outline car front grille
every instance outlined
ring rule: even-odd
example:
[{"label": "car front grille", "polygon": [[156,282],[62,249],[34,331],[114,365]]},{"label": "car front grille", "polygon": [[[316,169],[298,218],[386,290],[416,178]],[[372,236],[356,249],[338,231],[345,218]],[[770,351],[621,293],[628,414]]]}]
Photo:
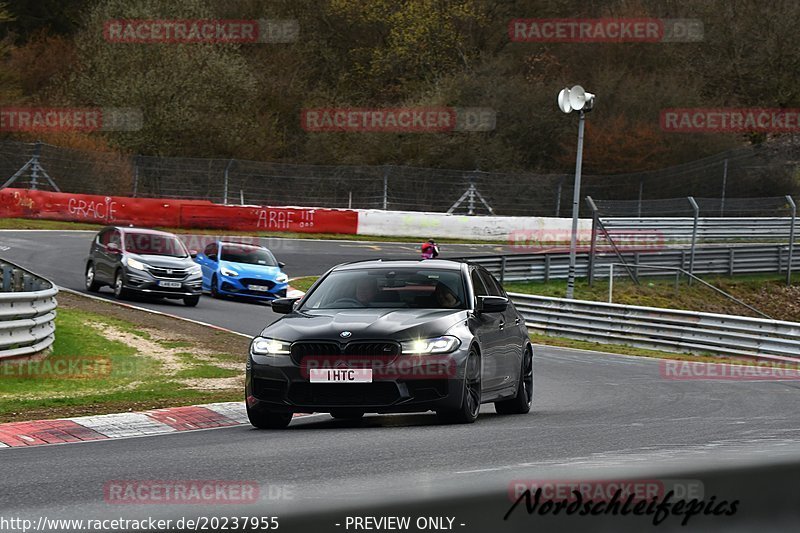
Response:
[{"label": "car front grille", "polygon": [[187,269],[170,269],[158,267],[148,266],[148,272],[155,277],[161,279],[165,279],[176,280],[185,278],[187,274]]},{"label": "car front grille", "polygon": [[251,285],[262,286],[268,287],[270,291],[274,288],[276,282],[269,280],[262,280],[254,278],[244,278],[239,281],[243,286],[248,287]]},{"label": "car front grille", "polygon": [[396,384],[388,382],[337,384],[323,383],[309,383],[299,382],[291,384],[289,391],[289,401],[297,405],[320,406],[386,406],[395,403],[402,398]]},{"label": "car front grille", "polygon": [[359,357],[394,357],[400,354],[401,349],[399,343],[391,341],[355,341],[343,344],[327,341],[299,341],[292,344],[291,349],[291,358],[297,364],[301,364],[304,357],[326,357],[330,356]]}]

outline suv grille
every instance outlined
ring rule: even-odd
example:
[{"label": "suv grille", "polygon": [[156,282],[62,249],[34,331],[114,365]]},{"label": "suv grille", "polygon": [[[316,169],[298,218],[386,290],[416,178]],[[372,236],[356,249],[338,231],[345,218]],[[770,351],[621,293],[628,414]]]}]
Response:
[{"label": "suv grille", "polygon": [[187,274],[187,269],[170,269],[158,267],[149,266],[148,270],[150,274],[157,278],[168,279],[183,279]]},{"label": "suv grille", "polygon": [[292,344],[291,349],[291,354],[292,360],[299,365],[304,357],[335,356],[340,355],[362,357],[393,357],[399,355],[401,350],[399,343],[391,341],[356,341],[345,344],[341,344],[333,342],[316,342],[300,341]]}]

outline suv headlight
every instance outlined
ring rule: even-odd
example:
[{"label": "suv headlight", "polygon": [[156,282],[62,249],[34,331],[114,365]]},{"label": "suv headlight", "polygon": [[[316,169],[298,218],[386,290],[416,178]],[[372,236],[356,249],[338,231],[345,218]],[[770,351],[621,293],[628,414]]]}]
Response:
[{"label": "suv headlight", "polygon": [[129,267],[137,270],[144,271],[146,270],[146,265],[143,263],[135,259],[129,257],[129,258],[126,259],[126,263]]},{"label": "suv headlight", "polygon": [[457,349],[462,342],[456,337],[448,335],[434,338],[414,340],[401,343],[402,353],[407,354],[419,355],[434,354],[449,353]]},{"label": "suv headlight", "polygon": [[202,269],[200,265],[195,264],[195,265],[190,266],[188,269],[188,274],[193,275],[200,274],[202,273]]},{"label": "suv headlight", "polygon": [[279,283],[286,283],[288,280],[288,276],[287,274],[280,272],[276,277],[276,282]]},{"label": "suv headlight", "polygon": [[251,344],[251,350],[253,354],[262,355],[286,355],[290,354],[290,343],[274,339],[262,337],[256,337]]},{"label": "suv headlight", "polygon": [[225,276],[231,277],[235,277],[239,275],[239,273],[235,271],[225,267],[222,267],[220,270],[221,274]]}]

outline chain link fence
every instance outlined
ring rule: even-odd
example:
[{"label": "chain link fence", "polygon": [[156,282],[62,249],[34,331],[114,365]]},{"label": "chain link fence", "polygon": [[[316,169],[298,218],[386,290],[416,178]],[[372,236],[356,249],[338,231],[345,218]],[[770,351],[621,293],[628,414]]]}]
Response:
[{"label": "chain link fence", "polygon": [[[127,196],[202,199],[220,203],[378,209],[529,216],[570,216],[573,175],[520,172],[491,172],[393,166],[339,166],[305,165],[239,160],[141,156],[70,149],[44,144],[1,140],[0,145],[0,172],[6,186],[29,188],[53,188],[48,178],[63,192]],[[609,176],[583,175],[582,195],[624,201],[617,204],[608,199],[603,208],[623,216],[659,216],[674,212],[676,216],[690,208],[668,200],[656,200],[691,193],[705,197],[722,196],[722,199],[705,199],[704,212],[718,211],[721,216],[735,216],[752,208],[751,201],[724,197],[729,189],[742,189],[742,183],[754,183],[766,189],[786,188],[790,194],[799,158],[791,155],[795,149],[754,147],[727,152],[704,159],[658,171]],[[772,207],[765,205],[758,208],[768,212]]]}]

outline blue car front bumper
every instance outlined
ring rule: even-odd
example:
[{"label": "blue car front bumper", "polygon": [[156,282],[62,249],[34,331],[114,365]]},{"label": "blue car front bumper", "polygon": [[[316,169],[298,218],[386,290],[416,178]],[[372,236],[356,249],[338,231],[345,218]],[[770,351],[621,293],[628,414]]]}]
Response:
[{"label": "blue car front bumper", "polygon": [[288,283],[278,283],[272,280],[242,277],[219,276],[218,293],[231,296],[242,296],[250,298],[266,299],[270,300],[285,297],[288,289]]}]

